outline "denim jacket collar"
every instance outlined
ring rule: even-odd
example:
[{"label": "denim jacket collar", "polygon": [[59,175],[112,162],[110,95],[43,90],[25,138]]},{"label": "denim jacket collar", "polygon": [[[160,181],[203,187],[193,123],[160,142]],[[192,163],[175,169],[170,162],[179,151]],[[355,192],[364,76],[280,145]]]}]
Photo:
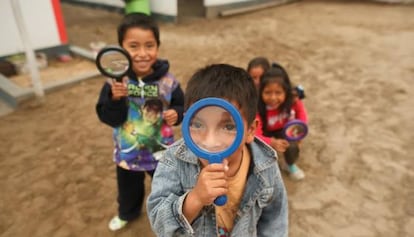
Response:
[{"label": "denim jacket collar", "polygon": [[183,139],[181,139],[177,141],[177,145],[178,147],[174,155],[179,159],[186,162],[197,165],[199,161],[198,162],[198,157],[186,146]]}]

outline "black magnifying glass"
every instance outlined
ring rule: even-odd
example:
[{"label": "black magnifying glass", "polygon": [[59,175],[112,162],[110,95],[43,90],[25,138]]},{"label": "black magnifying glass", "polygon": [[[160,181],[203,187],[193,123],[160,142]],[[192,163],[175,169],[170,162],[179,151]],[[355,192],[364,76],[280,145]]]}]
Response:
[{"label": "black magnifying glass", "polygon": [[[223,159],[233,154],[238,148],[242,141],[244,130],[243,120],[238,110],[230,103],[224,99],[211,97],[202,99],[191,105],[185,114],[182,125],[182,133],[184,141],[190,150],[197,156],[208,161],[210,163],[222,163]],[[223,195],[216,198],[214,204],[221,206],[227,202],[227,196]]]},{"label": "black magnifying glass", "polygon": [[292,119],[294,120],[291,120],[284,126],[283,131],[286,140],[291,141],[298,141],[302,139],[306,136],[308,132],[308,128],[307,124],[302,121],[297,119]]},{"label": "black magnifying glass", "polygon": [[131,67],[132,61],[130,57],[128,52],[124,49],[120,47],[116,46],[107,46],[100,50],[97,55],[95,62],[98,69],[102,74],[110,78],[114,78],[118,81],[122,81],[122,78],[127,74]]}]

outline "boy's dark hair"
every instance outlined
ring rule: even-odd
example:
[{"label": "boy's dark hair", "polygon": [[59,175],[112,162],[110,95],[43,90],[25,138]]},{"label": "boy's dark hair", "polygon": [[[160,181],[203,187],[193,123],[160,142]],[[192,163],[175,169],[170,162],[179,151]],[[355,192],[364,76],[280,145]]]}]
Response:
[{"label": "boy's dark hair", "polygon": [[150,16],[143,13],[134,13],[136,12],[125,15],[123,19],[119,25],[117,29],[118,37],[118,42],[121,47],[127,30],[134,27],[141,28],[143,29],[152,31],[156,40],[158,46],[160,46],[160,37],[159,28],[155,20]]},{"label": "boy's dark hair", "polygon": [[290,114],[290,111],[293,104],[293,99],[292,88],[290,80],[288,75],[285,69],[281,65],[276,63],[272,63],[272,67],[263,74],[261,78],[259,89],[258,110],[261,120],[263,124],[263,129],[265,130],[267,126],[267,114],[266,105],[263,100],[262,95],[264,88],[270,83],[277,83],[281,85],[286,94],[286,98],[284,102],[280,105],[278,109],[281,113],[285,113]]},{"label": "boy's dark hair", "polygon": [[257,58],[253,58],[248,64],[247,71],[249,71],[254,67],[261,66],[266,72],[270,67],[270,63],[268,59],[264,57],[255,57]]},{"label": "boy's dark hair", "polygon": [[147,99],[144,105],[144,109],[145,107],[148,111],[152,111],[157,113],[162,111],[162,107],[163,108],[161,100],[157,99],[149,99],[148,101]]},{"label": "boy's dark hair", "polygon": [[190,105],[201,99],[209,97],[216,97],[225,99],[231,102],[237,103],[244,116],[247,120],[248,124],[250,124],[254,121],[257,111],[257,92],[252,79],[244,69],[226,64],[214,64],[198,70],[191,78],[188,82],[185,93],[185,101],[184,106],[186,111]]}]

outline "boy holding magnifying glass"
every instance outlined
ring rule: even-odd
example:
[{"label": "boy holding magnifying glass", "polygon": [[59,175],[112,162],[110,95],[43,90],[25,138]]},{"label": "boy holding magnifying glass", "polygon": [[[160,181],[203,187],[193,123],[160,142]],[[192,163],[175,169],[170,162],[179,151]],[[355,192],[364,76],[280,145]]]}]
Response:
[{"label": "boy holding magnifying glass", "polygon": [[182,121],[184,99],[180,84],[169,71],[169,61],[157,58],[160,44],[160,34],[158,25],[150,16],[140,13],[131,13],[124,17],[118,27],[118,41],[120,46],[128,52],[132,62],[131,69],[122,81],[110,80],[102,87],[96,109],[99,119],[104,123],[114,128],[113,136],[114,144],[113,160],[115,161],[118,192],[118,214],[111,219],[108,226],[110,230],[115,231],[121,229],[129,222],[137,218],[141,213],[142,206],[144,202],[145,190],[144,182],[146,173],[152,176],[153,172],[157,165],[156,152],[162,150],[165,145],[165,141],[170,142],[173,134],[165,131],[172,131],[171,126],[177,125]]},{"label": "boy holding magnifying glass", "polygon": [[[159,236],[287,236],[288,228],[288,207],[286,190],[276,163],[277,155],[273,149],[254,136],[257,124],[255,117],[257,108],[257,92],[252,79],[244,69],[224,64],[215,64],[197,71],[188,82],[185,94],[185,110],[190,111],[192,105],[203,99],[212,97],[224,99],[234,105],[241,114],[243,136],[240,144],[234,152],[224,159],[222,163],[210,163],[205,159],[198,157],[190,151],[189,146],[184,140],[178,141],[169,148],[161,159],[153,177],[152,190],[147,201],[147,208],[150,221],[153,231]],[[207,110],[202,109],[193,116],[190,125],[190,133],[196,132],[192,137],[194,142],[203,149],[214,150],[223,150],[226,145],[230,145],[235,128],[231,115],[216,108]],[[213,205],[215,199],[223,195],[227,195],[227,202],[222,206]]]}]

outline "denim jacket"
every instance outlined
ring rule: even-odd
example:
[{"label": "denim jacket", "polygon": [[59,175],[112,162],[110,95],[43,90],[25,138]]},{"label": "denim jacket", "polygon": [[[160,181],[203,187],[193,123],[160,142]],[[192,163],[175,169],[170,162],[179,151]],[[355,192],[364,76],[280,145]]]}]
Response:
[{"label": "denim jacket", "polygon": [[[147,211],[152,229],[160,237],[179,236],[187,236],[208,237],[217,236],[217,229],[214,205],[205,206],[192,224],[188,222],[182,212],[183,203],[188,193],[196,184],[201,167],[198,159],[187,147],[181,139],[167,149],[164,156],[160,161],[153,177],[151,191],[147,201]],[[244,193],[236,216],[231,236],[244,237],[251,237],[255,236],[264,237],[271,236],[284,237],[288,236],[288,206],[286,190],[276,161],[277,155],[275,151],[260,140],[256,138],[248,147],[251,153],[252,161],[249,170],[248,178]]]}]

